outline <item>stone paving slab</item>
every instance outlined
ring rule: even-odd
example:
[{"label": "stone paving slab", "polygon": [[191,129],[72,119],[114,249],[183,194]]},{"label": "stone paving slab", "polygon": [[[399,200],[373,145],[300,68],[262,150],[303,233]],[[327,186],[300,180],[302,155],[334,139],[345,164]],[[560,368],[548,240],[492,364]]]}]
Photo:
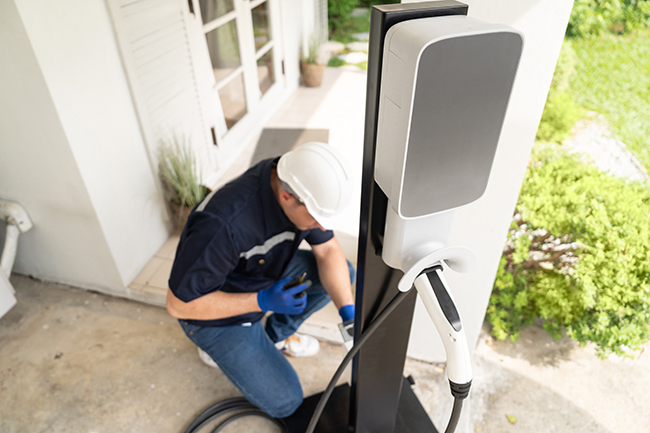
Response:
[{"label": "stone paving slab", "polygon": [[358,42],[347,43],[346,48],[351,51],[356,51],[363,52],[367,53],[369,49],[369,43],[360,41]]},{"label": "stone paving slab", "polygon": [[352,34],[352,37],[360,41],[369,41],[369,32],[364,32],[362,33],[356,33]]},{"label": "stone paving slab", "polygon": [[647,172],[643,166],[617,137],[612,133],[609,125],[602,115],[592,112],[586,118],[579,121],[573,128],[571,137],[567,139],[564,145],[570,152],[582,154],[585,162],[592,164],[605,171],[615,176],[634,180],[645,181],[650,179]]},{"label": "stone paving slab", "polygon": [[338,57],[344,61],[349,64],[355,64],[367,61],[368,57],[367,53],[357,52],[350,52],[352,53],[342,54],[338,56]]},{"label": "stone paving slab", "polygon": [[322,45],[324,51],[326,51],[332,55],[337,55],[341,53],[345,50],[346,45],[342,43],[337,41],[329,41]]}]

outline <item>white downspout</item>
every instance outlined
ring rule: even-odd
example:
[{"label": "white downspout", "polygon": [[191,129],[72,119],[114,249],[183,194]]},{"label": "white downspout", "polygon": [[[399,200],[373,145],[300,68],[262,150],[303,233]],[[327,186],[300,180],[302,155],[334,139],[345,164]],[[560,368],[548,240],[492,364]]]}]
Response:
[{"label": "white downspout", "polygon": [[0,217],[6,224],[6,234],[4,247],[0,259],[0,268],[8,278],[10,276],[16,256],[19,235],[26,232],[31,229],[33,225],[25,209],[18,203],[12,201],[0,199]]},{"label": "white downspout", "polygon": [[7,221],[5,242],[0,261],[0,269],[9,277],[15,260],[17,248],[18,239],[20,232],[17,226]]}]

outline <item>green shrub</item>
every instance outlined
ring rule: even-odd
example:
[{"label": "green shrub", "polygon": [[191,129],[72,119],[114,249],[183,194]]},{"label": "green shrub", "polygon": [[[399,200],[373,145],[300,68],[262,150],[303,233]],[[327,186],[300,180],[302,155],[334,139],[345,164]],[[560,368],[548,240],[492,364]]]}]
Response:
[{"label": "green shrub", "polygon": [[570,82],[571,78],[576,72],[575,68],[577,61],[577,57],[570,43],[564,43],[558,60],[549,92],[537,133],[537,140],[551,142],[559,143],[563,142],[580,116],[580,111],[575,104],[574,98],[570,88]]},{"label": "green shrub", "polygon": [[650,340],[650,192],[648,185],[621,180],[580,162],[573,156],[546,149],[535,153],[525,179],[489,304],[487,318],[493,326],[492,332],[499,339],[511,338],[514,342],[519,336],[519,331],[537,318],[542,318],[546,329],[556,338],[564,332],[581,344],[595,343],[599,355],[603,357],[611,353],[627,356]]},{"label": "green shrub", "polygon": [[358,0],[328,0],[328,23],[331,33],[336,31],[345,26],[350,19],[352,11],[357,7]]},{"label": "green shrub", "polygon": [[[370,22],[370,10],[368,9],[365,14],[353,16],[351,14],[353,8],[344,15],[337,17],[330,12],[329,19],[329,27],[330,29],[329,38],[345,44],[358,40],[353,35],[356,33],[365,33],[369,32]],[[329,0],[331,5],[332,0]]]},{"label": "green shrub", "polygon": [[633,30],[650,27],[650,1],[646,0],[575,0],[566,33],[568,37],[578,38],[593,36],[606,32],[620,34]]},{"label": "green shrub", "polygon": [[537,133],[536,140],[558,143],[562,143],[570,132],[573,126],[578,119],[580,111],[576,106],[572,94],[568,92],[555,92],[550,94],[547,100]]}]

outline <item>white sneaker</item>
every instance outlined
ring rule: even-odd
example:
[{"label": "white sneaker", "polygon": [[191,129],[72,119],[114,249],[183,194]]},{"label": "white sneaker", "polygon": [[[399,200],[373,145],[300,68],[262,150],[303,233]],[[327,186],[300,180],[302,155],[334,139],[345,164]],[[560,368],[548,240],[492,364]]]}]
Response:
[{"label": "white sneaker", "polygon": [[202,362],[203,362],[207,365],[214,368],[219,368],[215,361],[213,360],[209,354],[204,351],[199,347],[197,347],[199,356]]},{"label": "white sneaker", "polygon": [[276,348],[286,355],[297,357],[307,357],[316,355],[319,351],[320,347],[318,340],[316,338],[306,335],[296,333],[282,341],[275,343]]}]

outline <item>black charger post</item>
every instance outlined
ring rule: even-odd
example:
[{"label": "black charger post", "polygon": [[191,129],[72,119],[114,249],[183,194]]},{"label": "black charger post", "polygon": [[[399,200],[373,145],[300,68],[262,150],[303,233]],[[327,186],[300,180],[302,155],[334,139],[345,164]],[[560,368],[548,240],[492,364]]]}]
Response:
[{"label": "black charger post", "polygon": [[[382,324],[363,346],[354,360],[352,370],[352,386],[342,385],[335,389],[323,413],[316,429],[316,433],[428,433],[437,431],[403,375],[406,354],[417,293],[413,289],[408,296]],[[356,295],[355,341],[398,292],[397,284],[403,273],[387,266],[381,257],[388,199],[376,182],[374,176],[382,66],[385,34],[392,26],[404,21],[422,18],[456,15],[467,15],[468,5],[451,0],[374,6],[371,11],[363,166]],[[284,420],[290,433],[304,433],[321,395],[308,397],[294,415]]]}]

